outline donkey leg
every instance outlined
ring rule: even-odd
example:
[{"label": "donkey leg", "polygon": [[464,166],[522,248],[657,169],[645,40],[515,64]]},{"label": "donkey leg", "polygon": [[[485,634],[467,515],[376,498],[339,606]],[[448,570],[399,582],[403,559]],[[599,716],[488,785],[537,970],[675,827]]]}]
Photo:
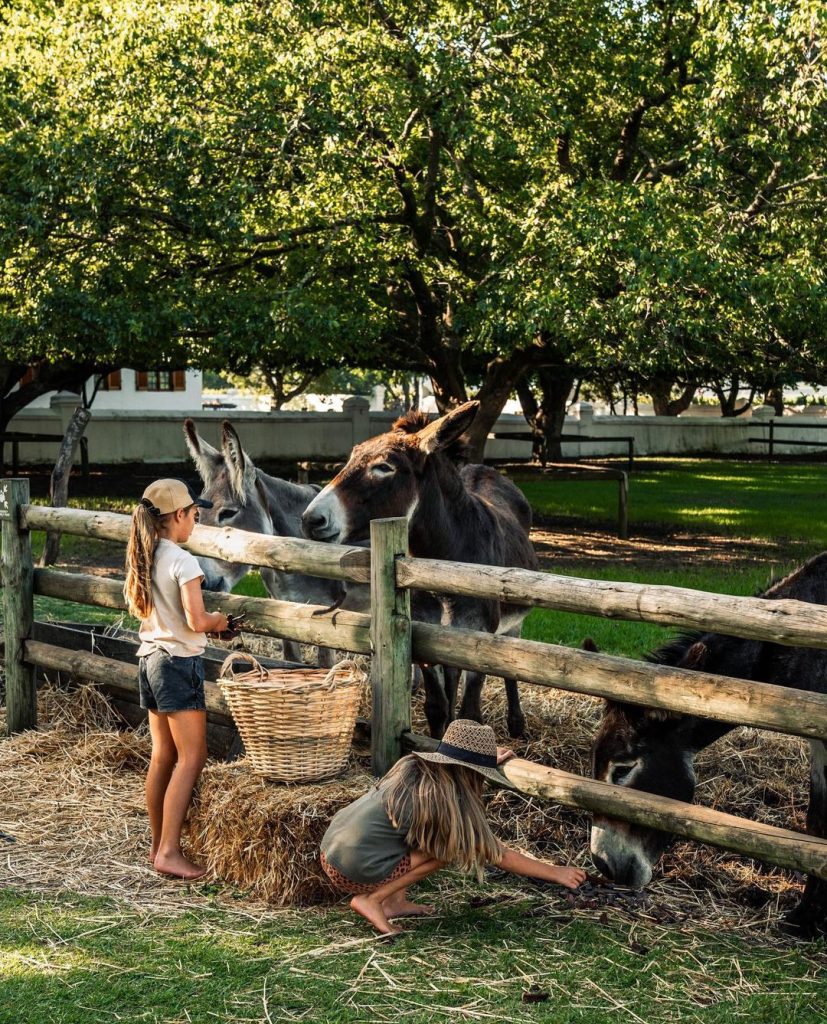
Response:
[{"label": "donkey leg", "polygon": [[482,722],[481,701],[481,693],[485,678],[485,673],[466,670],[464,674],[464,685],[463,694],[459,717],[472,720],[478,722]]},{"label": "donkey leg", "polygon": [[[827,935],[827,881],[809,875],[799,905],[786,916],[784,924],[789,929],[806,938],[814,938],[820,935]],[[824,741],[812,740],[810,744],[811,754],[811,778],[810,801],[807,814],[807,832],[818,837],[827,837],[827,745]]]},{"label": "donkey leg", "polygon": [[438,739],[442,737],[450,717],[450,708],[443,683],[440,674],[440,666],[426,665],[420,666],[424,687],[425,694],[424,711],[431,736]]},{"label": "donkey leg", "polygon": [[[525,719],[522,711],[519,693],[519,685],[517,679],[504,677],[504,682],[507,700],[507,724],[510,738],[521,738],[525,736]],[[522,621],[504,634],[518,639],[521,635]]]},{"label": "donkey leg", "polygon": [[504,678],[507,701],[507,721],[509,736],[513,738],[521,738],[525,736],[525,719],[521,707],[518,681],[514,678]]},{"label": "donkey leg", "polygon": [[[785,926],[803,937],[811,938],[827,934],[827,881],[808,876],[800,903],[785,919]],[[807,815],[807,832],[820,837],[827,837],[827,745],[822,741],[812,740],[811,745],[811,778],[810,799]]]},{"label": "donkey leg", "polygon": [[445,693],[448,706],[448,721],[454,720],[455,715],[456,701],[460,675],[460,670],[451,666],[442,666]]}]

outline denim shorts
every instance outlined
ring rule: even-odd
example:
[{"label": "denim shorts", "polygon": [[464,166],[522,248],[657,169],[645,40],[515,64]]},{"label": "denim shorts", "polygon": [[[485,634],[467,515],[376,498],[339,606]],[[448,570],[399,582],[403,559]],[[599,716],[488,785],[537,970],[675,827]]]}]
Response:
[{"label": "denim shorts", "polygon": [[205,710],[204,671],[202,656],[180,657],[172,656],[162,649],[158,649],[140,658],[138,669],[140,706],[145,709],[166,713],[188,710]]}]

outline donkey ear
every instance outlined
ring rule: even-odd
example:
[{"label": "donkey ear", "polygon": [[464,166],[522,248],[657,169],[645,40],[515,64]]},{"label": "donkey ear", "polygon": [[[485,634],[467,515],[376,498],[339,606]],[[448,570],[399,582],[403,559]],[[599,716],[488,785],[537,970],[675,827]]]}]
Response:
[{"label": "donkey ear", "polygon": [[462,435],[472,423],[478,411],[480,402],[471,401],[465,403],[444,416],[423,428],[416,433],[420,449],[428,455],[445,448]]},{"label": "donkey ear", "polygon": [[222,456],[215,448],[210,445],[199,435],[192,419],[188,418],[184,420],[184,433],[187,446],[201,479],[205,484],[209,482],[213,476],[218,465],[222,460]]},{"label": "donkey ear", "polygon": [[230,422],[225,420],[222,424],[222,451],[229,471],[231,486],[236,497],[243,503],[246,495],[246,485],[254,483],[256,478],[256,472],[253,463],[243,450],[239,437]]},{"label": "donkey ear", "polygon": [[701,669],[705,663],[709,652],[707,646],[701,642],[695,642],[689,649],[680,663],[680,668],[691,669]]}]

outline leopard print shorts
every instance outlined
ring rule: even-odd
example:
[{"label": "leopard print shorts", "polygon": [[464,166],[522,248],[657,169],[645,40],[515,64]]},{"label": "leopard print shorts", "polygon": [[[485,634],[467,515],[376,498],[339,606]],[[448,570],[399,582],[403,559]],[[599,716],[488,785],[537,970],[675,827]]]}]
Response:
[{"label": "leopard print shorts", "polygon": [[410,855],[404,855],[399,863],[390,875],[376,883],[361,883],[353,881],[345,876],[331,865],[322,852],[320,858],[322,868],[335,887],[341,891],[353,895],[369,894],[388,882],[399,878],[410,871],[411,860]]}]

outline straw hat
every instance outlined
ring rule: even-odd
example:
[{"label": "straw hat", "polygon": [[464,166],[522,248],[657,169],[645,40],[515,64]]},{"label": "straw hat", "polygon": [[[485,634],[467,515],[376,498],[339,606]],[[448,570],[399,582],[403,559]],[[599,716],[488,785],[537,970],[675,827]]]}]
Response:
[{"label": "straw hat", "polygon": [[457,719],[449,725],[435,752],[415,752],[415,756],[435,763],[453,764],[472,769],[492,781],[508,785],[508,780],[497,768],[497,751],[495,735],[491,727],[471,720]]}]

